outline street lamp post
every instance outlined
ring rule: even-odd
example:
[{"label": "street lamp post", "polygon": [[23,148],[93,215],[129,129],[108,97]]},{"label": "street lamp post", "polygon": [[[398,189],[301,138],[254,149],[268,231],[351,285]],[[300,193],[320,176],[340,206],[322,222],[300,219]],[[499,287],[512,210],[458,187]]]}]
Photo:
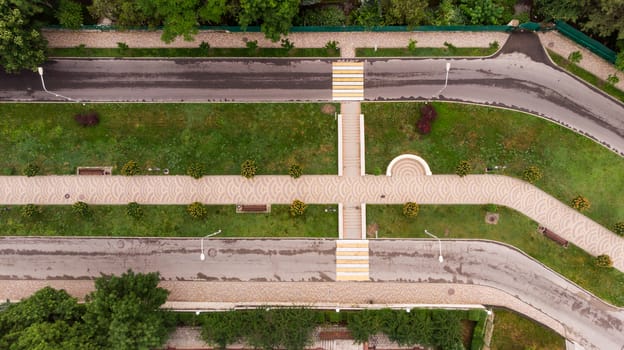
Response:
[{"label": "street lamp post", "polygon": [[201,239],[201,249],[200,260],[203,261],[205,260],[204,247],[204,239],[209,238],[221,233],[222,232],[219,228],[219,230],[210,234],[209,234]]},{"label": "street lamp post", "polygon": [[81,102],[78,100],[76,100],[66,96],[55,93],[47,90],[44,80],[43,75],[44,72],[43,67],[38,67],[37,69],[38,73],[40,76],[42,85],[44,92],[54,95],[54,96],[63,98],[69,101],[77,102]]},{"label": "street lamp post", "polygon": [[443,257],[441,251],[441,243],[440,239],[436,236],[432,234],[425,229],[424,231],[425,233],[433,238],[437,239],[439,244],[439,257],[438,259],[441,264],[443,261]]},{"label": "street lamp post", "polygon": [[435,96],[438,96],[442,94],[442,93],[446,88],[448,84],[448,82],[449,72],[451,67],[451,63],[449,62],[447,62],[446,65],[446,72],[445,83],[444,85]]}]

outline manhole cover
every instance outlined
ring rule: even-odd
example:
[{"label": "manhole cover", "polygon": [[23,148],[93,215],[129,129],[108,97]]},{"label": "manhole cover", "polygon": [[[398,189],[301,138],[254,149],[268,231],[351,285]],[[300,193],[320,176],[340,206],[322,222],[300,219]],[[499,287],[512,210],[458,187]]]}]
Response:
[{"label": "manhole cover", "polygon": [[69,195],[68,193],[64,195],[65,200],[66,199],[69,199],[70,197],[70,193]]},{"label": "manhole cover", "polygon": [[124,241],[122,240],[118,240],[116,244],[118,249],[120,249],[124,247],[125,245]]},{"label": "manhole cover", "polygon": [[449,288],[448,291],[448,295],[454,295],[455,292],[453,288]]},{"label": "manhole cover", "polygon": [[209,248],[207,252],[207,256],[211,257],[215,257],[217,254],[217,250],[213,248]]}]

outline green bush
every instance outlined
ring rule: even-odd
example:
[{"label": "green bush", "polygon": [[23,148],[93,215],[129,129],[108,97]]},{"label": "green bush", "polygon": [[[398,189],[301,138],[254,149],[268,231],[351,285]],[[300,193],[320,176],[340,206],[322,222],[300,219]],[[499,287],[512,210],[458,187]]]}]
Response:
[{"label": "green bush", "polygon": [[327,7],[307,9],[303,10],[301,18],[297,22],[298,25],[307,26],[342,26],[346,24],[346,17],[343,10],[337,6],[327,6]]},{"label": "green bush", "polygon": [[21,216],[25,218],[33,218],[39,216],[42,212],[42,208],[33,204],[27,204],[21,208]]},{"label": "green bush", "polygon": [[58,9],[55,15],[59,22],[61,26],[70,29],[79,29],[83,23],[83,12],[82,5],[76,2],[69,0],[61,0],[58,6]]},{"label": "green bush", "polygon": [[195,219],[203,219],[207,217],[208,211],[207,207],[203,204],[199,202],[193,202],[187,206],[187,211],[190,216]]},{"label": "green bush", "polygon": [[442,44],[447,47],[448,50],[452,52],[456,50],[456,47],[452,44],[448,42],[447,43],[446,41]]},{"label": "green bush", "polygon": [[249,160],[249,159],[244,161],[241,165],[241,175],[246,178],[252,178],[256,175],[257,171],[257,167],[254,160]]},{"label": "green bush", "polygon": [[204,53],[208,53],[208,51],[210,48],[210,46],[208,42],[203,41],[199,44],[199,48],[200,50],[206,52]]},{"label": "green bush", "polygon": [[333,40],[332,41],[328,41],[325,46],[325,49],[329,50],[338,51],[338,42]]},{"label": "green bush", "polygon": [[413,202],[408,202],[404,204],[403,209],[403,215],[410,218],[413,218],[417,216],[419,211],[419,206],[417,203]]},{"label": "green bush", "polygon": [[524,170],[523,177],[524,180],[530,183],[534,183],[542,178],[543,176],[541,169],[536,166],[530,166]]},{"label": "green bush", "polygon": [[23,171],[23,174],[28,177],[32,177],[37,175],[38,174],[40,170],[39,166],[35,165],[36,164],[29,163],[25,168]]},{"label": "green bush", "polygon": [[413,39],[409,39],[409,42],[407,47],[409,51],[415,51],[416,49],[417,40]]},{"label": "green bush", "polygon": [[295,47],[294,43],[289,40],[288,38],[283,38],[285,39],[281,39],[281,47],[288,51],[293,49]]},{"label": "green bush", "polygon": [[619,235],[622,236],[624,236],[624,221],[622,222],[617,222],[614,226],[614,232]]},{"label": "green bush", "polygon": [[92,212],[88,204],[84,202],[80,201],[78,201],[72,205],[72,210],[78,215],[84,218],[87,218],[92,216]]},{"label": "green bush", "polygon": [[126,165],[125,163],[121,169],[121,174],[127,176],[132,176],[137,175],[140,173],[140,169],[136,161],[131,160],[126,163]]},{"label": "green bush", "polygon": [[258,41],[256,40],[252,40],[254,41],[247,41],[246,44],[247,49],[252,50],[256,50],[258,47]]},{"label": "green bush", "polygon": [[205,170],[203,165],[199,163],[192,163],[187,169],[186,174],[196,179],[199,179],[205,175]]},{"label": "green bush", "polygon": [[142,218],[144,215],[144,211],[142,207],[136,202],[132,202],[127,205],[126,211],[126,215],[132,218],[137,220]]},{"label": "green bush", "polygon": [[307,205],[303,202],[299,200],[295,199],[297,200],[294,200],[289,209],[291,216],[300,216],[304,215]]},{"label": "green bush", "polygon": [[596,266],[601,267],[611,267],[613,264],[612,260],[609,255],[604,254],[596,257],[595,256],[594,262]]},{"label": "green bush", "polygon": [[292,164],[289,169],[289,175],[294,178],[299,178],[302,174],[302,167],[298,164]]},{"label": "green bush", "polygon": [[117,42],[117,46],[120,51],[124,51],[128,49],[130,47],[124,42]]},{"label": "green bush", "polygon": [[498,41],[494,41],[494,42],[489,43],[489,48],[493,50],[498,50],[499,48],[499,43]]},{"label": "green bush", "polygon": [[591,206],[591,205],[590,201],[586,198],[580,195],[579,195],[572,200],[572,207],[577,210],[582,212],[583,211],[588,210]]},{"label": "green bush", "polygon": [[495,204],[490,203],[485,205],[484,208],[486,211],[487,212],[495,213],[498,212],[498,206]]},{"label": "green bush", "polygon": [[461,177],[463,177],[470,173],[472,171],[472,167],[468,161],[463,160],[461,161],[460,161],[455,170],[456,174],[460,176]]},{"label": "green bush", "polygon": [[617,74],[609,74],[609,75],[606,80],[606,82],[610,85],[614,85],[618,84],[620,80]]},{"label": "green bush", "polygon": [[583,56],[581,52],[579,51],[574,51],[569,54],[568,59],[571,63],[578,64],[582,60]]}]

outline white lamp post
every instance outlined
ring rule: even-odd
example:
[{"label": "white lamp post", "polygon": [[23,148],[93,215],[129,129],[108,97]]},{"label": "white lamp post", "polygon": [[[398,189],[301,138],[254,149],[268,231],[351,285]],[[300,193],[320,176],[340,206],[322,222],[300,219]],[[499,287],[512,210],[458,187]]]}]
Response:
[{"label": "white lamp post", "polygon": [[443,261],[443,257],[441,251],[441,243],[440,239],[436,236],[432,234],[425,229],[424,231],[425,233],[433,238],[437,239],[439,244],[439,257],[438,259],[441,264]]},{"label": "white lamp post", "polygon": [[219,230],[210,234],[209,234],[201,239],[201,249],[200,260],[203,261],[205,260],[204,247],[203,242],[204,244],[204,239],[209,238],[216,235],[221,233],[222,232],[219,228]]},{"label": "white lamp post", "polygon": [[446,77],[445,81],[444,90],[447,86],[449,73],[451,65],[451,64],[452,63],[448,62],[446,64]]},{"label": "white lamp post", "polygon": [[[43,67],[37,67],[38,74],[40,75],[42,85],[44,92],[54,95],[54,96],[63,98],[69,101],[77,102],[81,102],[78,100],[73,99],[69,97],[68,97],[52,92],[48,91],[45,85],[43,75],[44,72]],[[83,105],[85,105],[84,102]]]}]

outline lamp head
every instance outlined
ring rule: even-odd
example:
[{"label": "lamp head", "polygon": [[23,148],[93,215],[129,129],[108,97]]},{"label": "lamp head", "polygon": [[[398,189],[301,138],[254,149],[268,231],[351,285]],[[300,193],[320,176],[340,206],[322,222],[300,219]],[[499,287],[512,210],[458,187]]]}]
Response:
[{"label": "lamp head", "polygon": [[446,71],[448,72],[450,70],[451,64],[452,63],[448,62],[446,64]]},{"label": "lamp head", "polygon": [[205,254],[202,252],[200,255],[200,260],[203,261],[205,260]]},{"label": "lamp head", "polygon": [[439,260],[440,263],[443,263],[443,259],[442,255],[440,255],[438,260]]},{"label": "lamp head", "polygon": [[39,75],[43,75],[43,69],[42,67],[38,67],[37,70]]}]

